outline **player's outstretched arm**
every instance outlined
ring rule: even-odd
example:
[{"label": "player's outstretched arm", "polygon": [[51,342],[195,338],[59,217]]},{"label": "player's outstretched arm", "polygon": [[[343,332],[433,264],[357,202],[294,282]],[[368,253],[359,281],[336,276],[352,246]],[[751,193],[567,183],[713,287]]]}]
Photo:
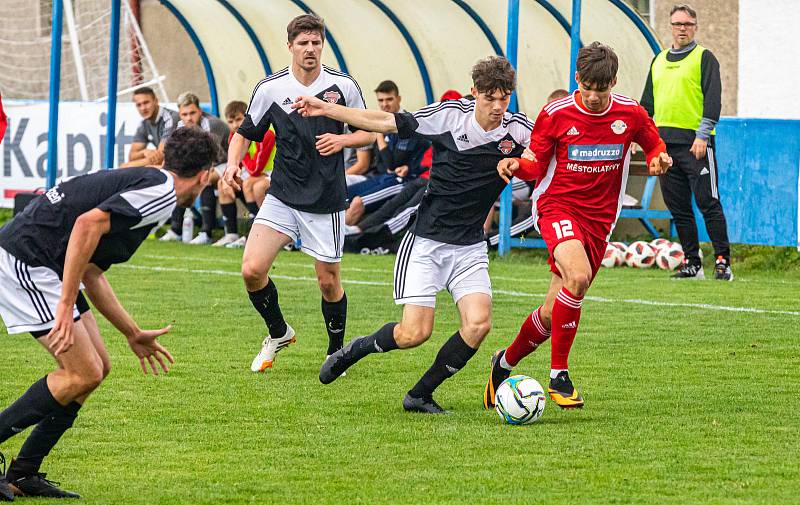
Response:
[{"label": "player's outstretched arm", "polygon": [[387,133],[397,133],[397,127],[394,115],[383,111],[351,108],[325,102],[315,97],[307,96],[299,96],[291,107],[297,110],[300,115],[304,117],[326,116],[332,119],[346,123],[360,129],[374,132]]},{"label": "player's outstretched arm", "polygon": [[148,374],[147,365],[148,363],[154,375],[159,375],[159,366],[166,374],[169,370],[169,363],[174,363],[174,359],[167,349],[161,346],[155,338],[166,333],[171,329],[171,325],[155,330],[142,330],[118,300],[110,284],[99,267],[89,264],[84,274],[83,281],[86,288],[86,292],[97,310],[116,328],[127,338],[130,347],[139,359],[143,373]]},{"label": "player's outstretched arm", "polygon": [[55,355],[57,356],[67,351],[74,344],[73,323],[73,310],[79,289],[80,283],[90,259],[96,249],[101,237],[109,231],[111,226],[110,213],[95,208],[79,216],[74,224],[67,247],[62,284],[62,293],[56,311],[54,325],[48,336],[51,340]]},{"label": "player's outstretched arm", "polygon": [[250,141],[236,131],[230,140],[228,148],[228,155],[227,166],[223,176],[225,182],[236,190],[240,192],[242,181],[240,176],[241,172],[240,165],[246,154]]},{"label": "player's outstretched arm", "polygon": [[340,152],[344,147],[352,148],[356,148],[369,145],[374,142],[375,134],[367,131],[361,130],[354,133],[339,135],[327,133],[317,136],[316,148],[322,156],[328,156]]}]

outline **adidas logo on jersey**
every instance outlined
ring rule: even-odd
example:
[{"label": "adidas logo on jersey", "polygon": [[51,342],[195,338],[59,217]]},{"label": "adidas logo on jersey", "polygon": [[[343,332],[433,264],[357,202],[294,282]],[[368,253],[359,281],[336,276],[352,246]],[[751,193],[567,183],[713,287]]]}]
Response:
[{"label": "adidas logo on jersey", "polygon": [[283,106],[290,105],[294,102],[289,98],[287,97],[282,103]]},{"label": "adidas logo on jersey", "polygon": [[469,140],[466,134],[463,134],[458,137],[457,138],[458,141],[463,142],[469,142]]},{"label": "adidas logo on jersey", "polygon": [[579,135],[579,133],[575,126],[572,126],[568,131],[566,135],[570,136],[574,136]]},{"label": "adidas logo on jersey", "polygon": [[702,167],[704,168],[700,171],[700,175],[708,175],[710,173],[707,167]]}]

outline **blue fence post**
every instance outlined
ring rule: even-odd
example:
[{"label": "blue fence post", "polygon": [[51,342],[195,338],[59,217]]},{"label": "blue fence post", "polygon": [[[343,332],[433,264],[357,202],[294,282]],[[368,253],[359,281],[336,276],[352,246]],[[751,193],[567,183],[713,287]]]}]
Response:
[{"label": "blue fence post", "polygon": [[111,6],[109,64],[108,93],[107,129],[106,146],[106,170],[115,167],[114,150],[115,145],[116,123],[117,88],[118,80],[119,44],[120,32],[120,16],[121,0],[111,0]]},{"label": "blue fence post", "polygon": [[577,88],[577,84],[575,81],[576,63],[579,50],[581,46],[580,32],[581,30],[581,10],[582,0],[572,0],[572,11],[571,30],[570,35],[571,39],[570,54],[570,69],[568,78],[569,88],[570,92],[574,92]]},{"label": "blue fence post", "polygon": [[[499,231],[498,252],[500,256],[506,255],[510,250],[510,232],[512,212],[512,189],[510,183],[502,192],[500,200],[500,208]],[[506,56],[513,67],[517,68],[518,37],[519,15],[519,0],[508,0],[508,19],[506,49]],[[518,111],[517,96],[515,91],[511,98],[509,109],[513,112]]]},{"label": "blue fence post", "polygon": [[49,189],[55,186],[58,164],[58,112],[60,97],[61,44],[63,11],[62,0],[53,0],[51,36],[50,75],[49,108],[48,153],[46,176],[46,188]]}]

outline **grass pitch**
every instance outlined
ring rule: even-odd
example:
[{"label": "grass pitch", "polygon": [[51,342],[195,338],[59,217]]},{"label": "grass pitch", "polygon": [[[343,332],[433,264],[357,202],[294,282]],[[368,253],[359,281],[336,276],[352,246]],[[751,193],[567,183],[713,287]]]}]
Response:
[{"label": "grass pitch", "polygon": [[[540,303],[550,277],[542,258],[527,252],[492,261],[494,328],[471,363],[438,390],[436,398],[453,416],[411,415],[402,411],[401,398],[431,363],[440,345],[458,326],[458,315],[447,293],[440,296],[434,337],[419,349],[370,356],[330,386],[320,385],[317,375],[327,344],[311,259],[300,253],[282,253],[272,273],[286,318],[298,332],[298,343],[279,355],[275,369],[263,375],[249,372],[249,365],[263,338],[264,325],[247,300],[239,274],[240,251],[147,242],[130,264],[112,267],[109,277],[123,303],[144,328],[175,324],[172,332],[161,339],[177,359],[169,376],[143,377],[123,338],[99,317],[115,368],[42,468],[67,488],[81,493],[86,504],[379,503],[798,503],[800,415],[798,351],[800,308],[798,275],[740,270],[734,283],[669,281],[663,271],[603,270],[588,295],[570,362],[572,376],[587,401],[583,411],[560,411],[549,401],[542,419],[532,426],[514,427],[502,424],[496,413],[482,410],[481,397],[492,351],[510,343],[525,315]],[[345,256],[342,269],[349,301],[348,336],[366,334],[401,315],[391,298],[392,257]],[[53,365],[32,337],[0,334],[0,405],[6,406]],[[546,384],[550,347],[545,345],[515,369]],[[0,446],[7,457],[15,455],[24,440],[20,435]]]}]

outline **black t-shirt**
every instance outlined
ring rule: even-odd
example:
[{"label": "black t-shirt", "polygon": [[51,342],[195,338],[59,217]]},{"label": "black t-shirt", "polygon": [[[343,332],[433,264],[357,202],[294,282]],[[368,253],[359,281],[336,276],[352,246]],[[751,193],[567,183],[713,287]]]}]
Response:
[{"label": "black t-shirt", "polygon": [[362,93],[355,80],[347,75],[324,66],[316,81],[307,87],[300,83],[288,68],[280,71],[261,81],[255,88],[243,123],[237,132],[249,140],[260,142],[270,125],[274,126],[277,148],[269,193],[294,209],[314,213],[331,213],[343,210],[347,207],[343,157],[340,152],[330,156],[320,156],[315,146],[317,136],[324,133],[341,134],[345,133],[345,124],[325,117],[302,118],[291,106],[299,95],[312,95],[329,102],[355,108],[365,108]]},{"label": "black t-shirt", "polygon": [[155,227],[164,223],[170,216],[176,204],[173,175],[166,171],[149,167],[140,167],[118,170],[108,170],[77,177],[61,183],[35,199],[19,214],[0,229],[0,246],[22,262],[35,267],[42,266],[50,268],[62,277],[67,247],[74,224],[79,216],[95,208],[111,213],[111,230],[102,237],[90,261],[105,271],[113,264],[126,262]]},{"label": "black t-shirt", "polygon": [[414,113],[401,113],[394,115],[401,138],[419,135],[429,139],[433,146],[433,157],[428,188],[419,206],[414,232],[418,236],[456,245],[469,245],[483,241],[483,224],[490,209],[506,185],[497,172],[497,164],[502,158],[519,157],[529,144],[533,124],[524,113],[506,113],[499,127],[489,132],[484,131],[475,118],[475,102],[463,99],[432,104]]}]

